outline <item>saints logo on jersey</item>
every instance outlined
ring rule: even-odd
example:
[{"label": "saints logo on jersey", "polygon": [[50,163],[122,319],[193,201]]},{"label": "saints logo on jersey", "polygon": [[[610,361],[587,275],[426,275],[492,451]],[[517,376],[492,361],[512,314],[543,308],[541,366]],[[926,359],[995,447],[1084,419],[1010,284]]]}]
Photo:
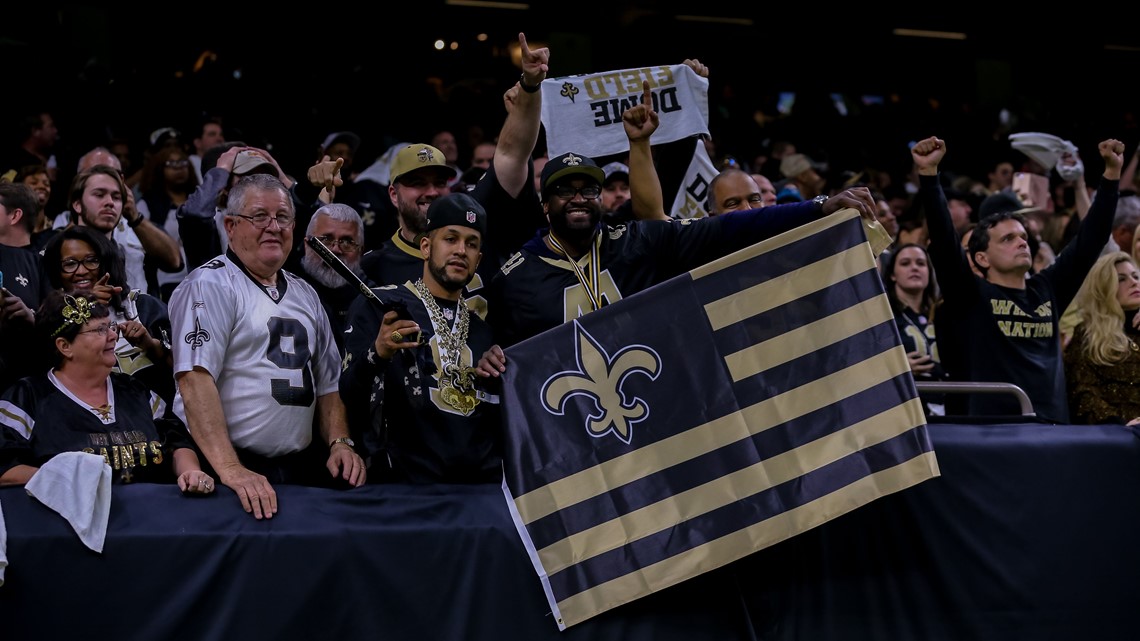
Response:
[{"label": "saints logo on jersey", "polygon": [[194,349],[201,347],[204,343],[210,340],[210,335],[208,331],[202,328],[199,319],[195,317],[195,325],[194,330],[186,334],[184,341]]}]

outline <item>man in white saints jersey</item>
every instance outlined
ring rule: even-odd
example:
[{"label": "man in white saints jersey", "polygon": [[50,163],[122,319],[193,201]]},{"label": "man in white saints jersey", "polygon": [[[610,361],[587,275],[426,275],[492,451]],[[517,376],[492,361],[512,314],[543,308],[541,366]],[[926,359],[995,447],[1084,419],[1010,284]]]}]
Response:
[{"label": "man in white saints jersey", "polygon": [[242,179],[230,191],[224,222],[229,241],[227,252],[193,271],[174,291],[169,306],[174,338],[174,372],[181,393],[174,406],[221,483],[235,491],[244,509],[256,518],[271,518],[279,506],[271,483],[320,484],[317,464],[308,464],[315,415],[321,435],[328,447],[327,473],[356,487],[365,483],[365,467],[351,440],[338,390],[340,359],[330,325],[316,292],[301,279],[281,269],[291,249],[295,214],[289,192],[277,177],[257,173]]}]

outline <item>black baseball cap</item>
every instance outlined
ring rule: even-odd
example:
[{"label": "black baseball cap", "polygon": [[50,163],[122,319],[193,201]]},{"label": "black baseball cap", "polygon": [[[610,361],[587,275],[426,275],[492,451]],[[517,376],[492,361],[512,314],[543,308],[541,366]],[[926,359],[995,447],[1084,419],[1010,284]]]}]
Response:
[{"label": "black baseball cap", "polygon": [[546,194],[550,186],[561,179],[569,176],[582,175],[592,179],[601,186],[605,178],[603,170],[589,157],[568,152],[550,159],[544,167],[542,172],[541,187],[542,193]]},{"label": "black baseball cap", "polygon": [[482,205],[468,194],[461,192],[456,192],[439,197],[432,201],[427,211],[426,232],[443,227],[453,225],[466,226],[480,232],[481,237],[486,235],[486,212]]}]

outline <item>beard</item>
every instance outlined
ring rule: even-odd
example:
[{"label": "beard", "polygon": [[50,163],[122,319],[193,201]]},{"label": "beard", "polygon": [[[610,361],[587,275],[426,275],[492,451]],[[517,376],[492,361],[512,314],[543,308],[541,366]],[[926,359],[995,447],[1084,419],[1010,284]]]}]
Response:
[{"label": "beard", "polygon": [[472,279],[474,274],[473,270],[468,272],[468,276],[462,281],[448,275],[446,268],[448,263],[446,257],[442,262],[438,262],[433,257],[429,262],[428,266],[429,272],[433,279],[443,288],[451,292],[456,292],[462,290]]},{"label": "beard", "polygon": [[415,236],[417,236],[426,232],[426,211],[422,211],[415,201],[406,201],[401,197],[397,195],[397,212],[401,225]]},{"label": "beard", "polygon": [[[329,266],[318,256],[310,251],[306,251],[301,260],[303,269],[316,281],[327,288],[336,289],[349,284],[336,270]],[[344,260],[345,263],[353,273],[360,275],[359,258],[351,260]]]},{"label": "beard", "polygon": [[548,218],[551,230],[558,238],[571,242],[582,242],[592,237],[601,219],[600,201],[596,200],[587,203],[587,207],[590,211],[588,222],[578,222],[571,225],[568,219],[567,210],[569,203],[564,203],[561,207],[551,208]]}]

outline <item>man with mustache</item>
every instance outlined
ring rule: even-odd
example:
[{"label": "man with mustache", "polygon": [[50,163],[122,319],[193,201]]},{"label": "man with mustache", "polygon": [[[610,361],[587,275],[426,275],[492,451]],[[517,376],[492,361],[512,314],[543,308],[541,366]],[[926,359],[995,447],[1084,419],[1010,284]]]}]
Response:
[{"label": "man with mustache", "polygon": [[[364,227],[360,215],[349,205],[334,203],[321,206],[313,215],[306,231],[306,238],[316,238],[358,276],[362,275],[360,263],[364,240]],[[348,282],[330,266],[306,243],[297,273],[313,287],[321,301],[327,315],[339,350],[343,349],[345,324],[349,307],[359,294],[358,285]]]},{"label": "man with mustache", "polygon": [[382,482],[423,483],[470,483],[499,482],[501,475],[501,447],[497,399],[475,388],[474,362],[492,345],[490,327],[466,305],[463,292],[478,268],[488,213],[468,194],[456,193],[437,198],[430,204],[419,241],[422,271],[414,280],[373,289],[379,299],[400,309],[384,312],[373,301],[360,296],[350,309],[340,393],[356,428],[363,432],[362,444],[368,458],[370,480]]}]

